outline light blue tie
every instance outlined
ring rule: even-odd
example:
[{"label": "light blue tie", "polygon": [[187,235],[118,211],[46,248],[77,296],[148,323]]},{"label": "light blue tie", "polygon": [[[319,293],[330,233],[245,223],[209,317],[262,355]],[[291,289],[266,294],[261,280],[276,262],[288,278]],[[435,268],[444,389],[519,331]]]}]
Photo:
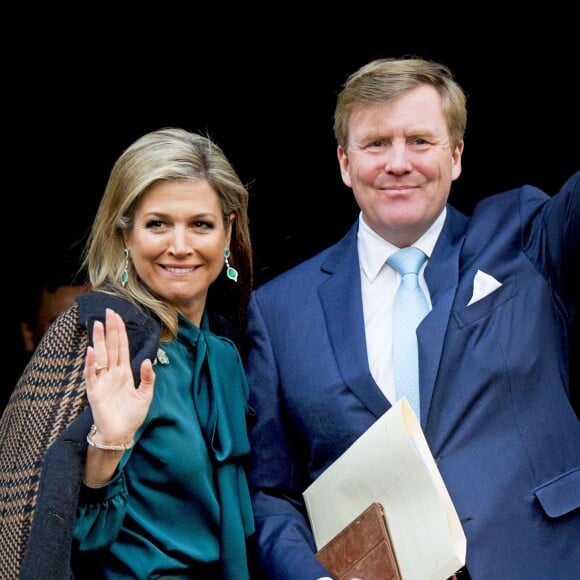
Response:
[{"label": "light blue tie", "polygon": [[422,251],[414,247],[408,247],[397,251],[389,257],[387,261],[401,276],[401,281],[395,297],[393,309],[393,352],[396,390],[398,399],[405,396],[416,415],[420,419],[418,351],[416,329],[429,310],[428,304],[425,296],[419,285],[418,278],[418,273],[427,256]]}]

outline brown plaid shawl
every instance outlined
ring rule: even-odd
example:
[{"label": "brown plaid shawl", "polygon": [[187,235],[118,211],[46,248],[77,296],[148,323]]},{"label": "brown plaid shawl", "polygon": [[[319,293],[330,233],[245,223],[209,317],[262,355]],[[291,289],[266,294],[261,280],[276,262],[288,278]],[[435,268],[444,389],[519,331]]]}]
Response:
[{"label": "brown plaid shawl", "polygon": [[41,469],[41,463],[46,451],[59,435],[79,414],[87,404],[83,376],[84,360],[88,339],[87,331],[78,324],[78,307],[76,303],[58,319],[44,337],[30,361],[18,383],[0,420],[0,578],[7,580],[18,578],[25,547],[30,532],[37,500]]},{"label": "brown plaid shawl", "polygon": [[106,307],[111,307],[123,317],[127,330],[134,378],[138,382],[140,362],[146,357],[153,360],[159,345],[160,328],[154,318],[122,297],[96,291],[79,296],[76,303],[58,317],[46,333],[16,386],[0,420],[0,580],[71,578],[71,542],[86,447],[86,434],[90,426],[91,415],[81,412],[88,407],[83,376],[85,354],[93,321],[104,320]]}]

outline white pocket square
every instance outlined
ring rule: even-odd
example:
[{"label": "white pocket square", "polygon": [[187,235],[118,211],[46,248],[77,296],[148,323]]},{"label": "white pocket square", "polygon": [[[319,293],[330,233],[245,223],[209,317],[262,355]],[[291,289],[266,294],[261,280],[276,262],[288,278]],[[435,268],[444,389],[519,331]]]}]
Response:
[{"label": "white pocket square", "polygon": [[480,300],[503,285],[494,278],[494,277],[480,270],[478,270],[474,278],[473,289],[473,293],[468,305],[468,306]]}]

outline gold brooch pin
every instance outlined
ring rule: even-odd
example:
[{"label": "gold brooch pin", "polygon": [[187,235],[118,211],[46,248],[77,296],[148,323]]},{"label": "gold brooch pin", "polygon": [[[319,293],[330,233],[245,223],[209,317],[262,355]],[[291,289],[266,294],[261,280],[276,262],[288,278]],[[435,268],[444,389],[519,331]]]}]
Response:
[{"label": "gold brooch pin", "polygon": [[167,355],[163,349],[159,348],[158,349],[157,354],[154,361],[154,365],[158,363],[165,365],[165,364],[169,364],[169,359]]}]

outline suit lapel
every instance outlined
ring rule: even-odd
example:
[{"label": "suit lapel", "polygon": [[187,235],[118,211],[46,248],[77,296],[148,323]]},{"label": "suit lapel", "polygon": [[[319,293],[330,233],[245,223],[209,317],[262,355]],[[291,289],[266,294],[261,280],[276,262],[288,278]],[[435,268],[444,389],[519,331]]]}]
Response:
[{"label": "suit lapel", "polygon": [[[358,221],[353,226],[344,238],[333,247],[321,269],[329,275],[319,288],[319,295],[326,322],[329,337],[339,371],[345,383],[358,398],[379,418],[391,406],[373,379],[369,369],[363,315],[359,264],[357,246]],[[433,308],[418,328],[422,416],[426,417],[430,406],[449,319],[458,283],[460,253],[469,219],[448,205],[445,224],[425,271],[425,277],[430,293]]]},{"label": "suit lapel", "polygon": [[[433,251],[432,255],[425,270],[425,277],[429,290],[432,303],[432,309],[419,326],[417,331],[419,350],[421,414],[425,419],[431,403],[435,383],[440,363],[441,354],[453,302],[458,285],[459,265],[460,254],[468,221],[464,216],[448,205],[446,222]],[[426,420],[420,422],[425,425]]]},{"label": "suit lapel", "polygon": [[344,382],[372,413],[379,417],[391,406],[379,389],[370,372],[366,347],[358,254],[356,241],[358,226],[358,221],[342,240],[335,245],[322,267],[329,277],[319,288],[319,295],[326,322],[329,337],[339,371]]}]

